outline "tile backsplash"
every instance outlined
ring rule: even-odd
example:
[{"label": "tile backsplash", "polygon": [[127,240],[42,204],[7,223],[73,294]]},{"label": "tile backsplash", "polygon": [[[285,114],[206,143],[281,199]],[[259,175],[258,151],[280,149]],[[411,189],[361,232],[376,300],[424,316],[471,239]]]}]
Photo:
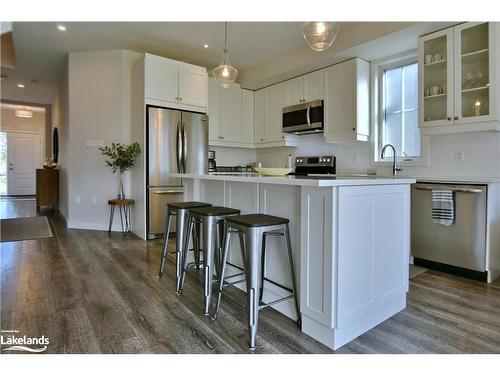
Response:
[{"label": "tile backsplash", "polygon": [[[430,162],[428,166],[404,166],[401,175],[420,177],[500,177],[500,132],[474,132],[468,133],[445,135],[437,135],[430,137]],[[249,149],[222,147],[209,147],[217,152],[217,165],[245,165],[259,160],[264,166],[273,167],[284,167],[287,163],[288,155],[323,155],[332,154],[337,157],[337,173],[366,173],[370,169],[375,169],[378,174],[391,174],[391,167],[376,165],[373,161],[371,144],[363,142],[348,142],[332,144],[325,142],[322,134],[300,136],[298,147],[278,147],[253,150]]]}]

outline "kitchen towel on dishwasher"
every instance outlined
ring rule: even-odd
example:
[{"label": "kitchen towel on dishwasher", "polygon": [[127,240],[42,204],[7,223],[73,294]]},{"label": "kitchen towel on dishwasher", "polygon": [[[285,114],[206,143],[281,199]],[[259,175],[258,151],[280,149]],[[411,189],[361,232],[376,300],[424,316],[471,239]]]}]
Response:
[{"label": "kitchen towel on dishwasher", "polygon": [[432,190],[432,219],[434,223],[449,226],[454,223],[455,215],[455,201],[454,192],[450,190]]}]

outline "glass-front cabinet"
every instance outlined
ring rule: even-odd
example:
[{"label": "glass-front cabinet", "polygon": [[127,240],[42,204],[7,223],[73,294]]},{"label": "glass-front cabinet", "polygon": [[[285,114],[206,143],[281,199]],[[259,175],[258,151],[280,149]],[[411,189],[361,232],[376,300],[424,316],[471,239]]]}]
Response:
[{"label": "glass-front cabinet", "polygon": [[420,117],[419,126],[423,128],[436,126],[457,125],[472,123],[493,123],[498,127],[498,110],[496,101],[500,100],[498,82],[500,75],[499,56],[500,40],[498,24],[492,23],[469,22],[424,36],[419,39],[419,73]]},{"label": "glass-front cabinet", "polygon": [[420,105],[420,124],[424,126],[435,126],[451,124],[453,119],[453,33],[453,29],[447,29],[420,38],[419,68],[420,74],[420,97],[422,105]]},{"label": "glass-front cabinet", "polygon": [[490,23],[467,23],[455,27],[455,81],[458,85],[455,103],[455,122],[487,121],[490,117],[490,105],[491,99],[490,86],[490,55],[492,51],[490,49]]}]

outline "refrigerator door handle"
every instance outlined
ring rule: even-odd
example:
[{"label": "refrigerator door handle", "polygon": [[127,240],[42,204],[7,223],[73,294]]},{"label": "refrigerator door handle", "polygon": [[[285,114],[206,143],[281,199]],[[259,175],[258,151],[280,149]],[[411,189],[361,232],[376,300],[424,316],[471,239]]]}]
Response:
[{"label": "refrigerator door handle", "polygon": [[183,167],[183,173],[186,173],[187,163],[187,156],[188,158],[187,151],[187,135],[186,126],[184,122],[182,123],[183,135],[183,163],[182,161]]},{"label": "refrigerator door handle", "polygon": [[177,130],[176,147],[177,167],[177,169],[179,173],[183,173],[182,168],[181,160],[182,158],[182,138],[180,122],[178,122],[177,125]]}]

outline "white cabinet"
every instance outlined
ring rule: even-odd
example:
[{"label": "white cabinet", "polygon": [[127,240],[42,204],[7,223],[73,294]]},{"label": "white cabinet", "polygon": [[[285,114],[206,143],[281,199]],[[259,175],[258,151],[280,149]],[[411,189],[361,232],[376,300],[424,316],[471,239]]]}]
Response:
[{"label": "white cabinet", "polygon": [[282,132],[282,110],[286,105],[286,83],[279,83],[266,88],[266,100],[265,121],[266,125],[265,132],[265,142],[279,142],[284,140],[284,135]]},{"label": "white cabinet", "polygon": [[191,110],[205,113],[207,105],[207,95],[208,77],[206,68],[184,63],[161,57],[148,54],[145,54],[145,97],[150,103],[175,108]]},{"label": "white cabinet", "polygon": [[429,134],[450,133],[483,130],[500,130],[500,123],[498,98],[500,97],[500,69],[499,65],[500,57],[500,49],[498,45],[500,38],[500,30],[496,23],[469,22],[447,29],[421,37],[419,41],[419,103],[420,111],[419,126],[422,130],[422,134]]},{"label": "white cabinet", "polygon": [[324,75],[323,69],[286,81],[286,94],[287,100],[286,105],[293,105],[311,101],[323,99]]},{"label": "white cabinet", "polygon": [[266,104],[266,89],[262,89],[255,92],[254,97],[254,140],[257,145],[264,142],[265,138],[266,116],[265,112]]},{"label": "white cabinet", "polygon": [[214,79],[210,78],[208,81],[208,101],[207,112],[209,119],[209,141],[211,145],[213,140],[215,142],[220,141],[221,133],[220,127],[221,123],[221,92],[219,86]]},{"label": "white cabinet", "polygon": [[146,98],[169,101],[170,102],[178,102],[178,65],[174,62],[169,62],[168,59],[164,59],[160,57],[150,55],[146,55],[145,66],[145,78]]},{"label": "white cabinet", "polygon": [[220,129],[221,133],[221,140],[227,142],[242,143],[242,93],[239,85],[233,85],[228,88],[221,88],[221,113],[220,117],[221,121]]},{"label": "white cabinet", "polygon": [[297,136],[282,133],[282,110],[286,105],[286,82],[270,86],[255,93],[255,138],[256,147],[261,148],[266,147],[289,146],[296,146],[297,142]]},{"label": "white cabinet", "polygon": [[236,84],[228,88],[221,88],[214,79],[210,78],[209,83],[208,113],[209,117],[209,145],[236,147],[254,147],[254,95],[252,91],[242,89]]},{"label": "white cabinet", "polygon": [[369,63],[358,58],[356,58],[337,64],[325,69],[325,129],[324,134],[326,142],[355,141],[369,141],[369,86],[370,72]]},{"label": "white cabinet", "polygon": [[408,286],[410,199],[409,186],[394,186],[380,186],[340,187],[338,195],[338,238],[337,267],[338,271],[337,292],[337,307],[336,328],[343,328],[355,321],[367,316],[372,311],[406,293]]},{"label": "white cabinet", "polygon": [[254,145],[254,92],[250,90],[241,89],[241,111],[242,143]]},{"label": "white cabinet", "polygon": [[179,67],[179,102],[185,104],[201,107],[207,107],[207,73],[198,67],[193,68],[193,67],[185,65]]}]

